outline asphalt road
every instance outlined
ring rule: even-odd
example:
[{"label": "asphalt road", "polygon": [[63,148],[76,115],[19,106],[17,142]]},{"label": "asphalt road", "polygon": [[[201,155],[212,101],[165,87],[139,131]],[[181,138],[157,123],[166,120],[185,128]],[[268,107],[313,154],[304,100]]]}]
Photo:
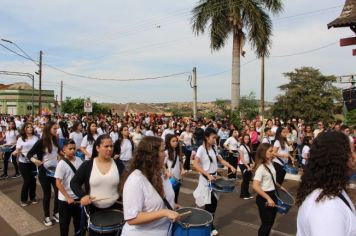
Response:
[{"label": "asphalt road", "polygon": [[[37,236],[59,235],[59,224],[49,227],[45,227],[42,223],[43,218],[42,207],[42,192],[38,182],[37,189],[37,197],[39,204],[22,207],[19,205],[20,201],[20,190],[22,183],[22,177],[15,179],[0,180],[0,236],[30,235]],[[244,236],[257,235],[257,231],[260,223],[257,207],[255,203],[255,198],[248,200],[239,199],[239,192],[233,193],[225,193],[221,195],[216,214],[215,223],[219,231],[219,235],[228,236],[239,235]],[[278,214],[273,229],[272,235],[295,235],[296,231],[296,225],[297,207],[295,206],[285,215]],[[179,202],[182,206],[187,206],[194,207],[194,200],[192,194],[197,185],[198,177],[197,173],[191,172],[184,178],[180,193]],[[298,181],[287,179],[285,185],[291,194],[295,195],[298,184]],[[13,174],[13,169],[10,168],[9,174]],[[241,183],[237,180],[237,187]],[[299,176],[290,176],[294,178]],[[255,196],[253,189],[251,191]],[[224,169],[222,173],[224,176]]]}]

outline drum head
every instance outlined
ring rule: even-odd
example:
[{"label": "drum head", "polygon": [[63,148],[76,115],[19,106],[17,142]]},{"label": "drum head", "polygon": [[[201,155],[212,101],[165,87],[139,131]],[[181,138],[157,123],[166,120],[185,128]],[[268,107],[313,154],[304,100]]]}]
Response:
[{"label": "drum head", "polygon": [[213,219],[212,215],[208,212],[202,209],[196,208],[182,208],[177,210],[177,212],[181,214],[186,212],[190,211],[193,213],[191,214],[186,216],[182,216],[179,222],[176,222],[184,226],[190,226],[188,227],[197,226],[203,226],[212,223]]},{"label": "drum head", "polygon": [[235,180],[228,180],[220,178],[220,179],[215,180],[214,183],[218,188],[222,188],[226,187],[231,188],[235,187]]},{"label": "drum head", "polygon": [[90,221],[94,226],[101,227],[105,227],[116,226],[121,225],[124,221],[124,217],[122,212],[117,210],[103,210],[105,211],[100,211],[96,212],[91,215],[90,216]]},{"label": "drum head", "polygon": [[293,197],[287,192],[282,190],[283,189],[278,189],[277,191],[278,193],[277,198],[281,200],[284,204],[291,205],[291,206],[295,204],[295,201]]}]

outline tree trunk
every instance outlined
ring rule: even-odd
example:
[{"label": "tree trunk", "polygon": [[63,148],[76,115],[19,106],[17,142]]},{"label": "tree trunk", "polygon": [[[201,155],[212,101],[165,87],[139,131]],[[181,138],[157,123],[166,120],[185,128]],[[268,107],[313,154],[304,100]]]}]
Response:
[{"label": "tree trunk", "polygon": [[265,56],[261,57],[261,99],[260,97],[261,101],[261,112],[263,116],[265,109],[264,92],[265,76],[265,57],[263,57]]},{"label": "tree trunk", "polygon": [[234,33],[233,36],[233,42],[232,63],[232,69],[231,90],[231,108],[232,112],[237,110],[240,104],[240,57],[241,51],[240,53],[241,47],[240,49],[241,43],[241,37],[238,33]]}]

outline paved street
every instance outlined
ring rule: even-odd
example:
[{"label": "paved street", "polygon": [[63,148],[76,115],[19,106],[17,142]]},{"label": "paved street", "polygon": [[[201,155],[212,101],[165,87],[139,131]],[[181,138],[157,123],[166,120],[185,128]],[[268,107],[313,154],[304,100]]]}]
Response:
[{"label": "paved street", "polygon": [[[22,207],[19,204],[19,194],[22,182],[21,178],[9,179],[0,181],[0,235],[6,236],[25,235],[42,236],[53,235],[59,235],[59,225],[57,224],[51,227],[45,227],[42,223],[43,216],[42,213],[42,195],[40,186],[38,185],[37,192],[39,204]],[[243,200],[239,198],[239,193],[228,193],[221,195],[216,215],[216,224],[221,235],[237,235],[248,236],[257,235],[257,230],[260,223],[258,215],[258,211],[255,203],[255,199],[247,200]],[[278,215],[274,226],[272,235],[295,235],[296,231],[296,222],[297,208],[293,207],[287,215]],[[185,178],[181,190],[180,199],[180,204],[184,206],[194,206],[194,202],[192,193],[196,186],[198,177],[197,173],[191,172]],[[293,180],[287,180],[286,185],[290,192],[295,195],[298,182]],[[10,176],[12,173],[12,169],[10,169]]]}]

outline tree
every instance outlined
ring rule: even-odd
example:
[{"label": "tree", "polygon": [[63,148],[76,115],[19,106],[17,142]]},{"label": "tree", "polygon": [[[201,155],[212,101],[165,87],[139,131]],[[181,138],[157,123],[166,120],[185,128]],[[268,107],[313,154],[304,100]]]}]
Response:
[{"label": "tree", "polygon": [[346,123],[351,126],[351,125],[355,125],[356,123],[356,109],[354,109],[352,110],[348,112],[347,111],[346,118]]},{"label": "tree", "polygon": [[334,112],[335,110],[340,109],[337,104],[337,103],[341,104],[341,92],[332,83],[337,81],[335,76],[326,76],[321,74],[319,70],[311,67],[303,67],[299,69],[296,69],[292,72],[284,73],[284,75],[290,82],[279,87],[285,94],[277,97],[277,102],[272,107],[272,115],[284,118],[299,117],[304,119],[309,122],[313,122],[319,120],[328,121],[333,118]]},{"label": "tree", "polygon": [[241,115],[242,118],[245,118],[251,120],[255,119],[258,114],[259,114],[259,110],[258,103],[256,99],[255,94],[256,93],[252,92],[247,96],[244,96],[242,97],[240,102],[240,106],[238,110]]},{"label": "tree", "polygon": [[[81,98],[77,98],[73,99],[69,97],[66,97],[66,100],[62,103],[61,108],[63,113],[67,113],[84,114],[84,101],[87,99]],[[107,107],[102,105],[95,102],[92,103],[93,107],[93,114],[96,115],[101,113],[104,114],[109,114],[111,110]]]},{"label": "tree", "polygon": [[244,55],[242,48],[246,39],[247,38],[258,57],[268,56],[271,44],[272,22],[269,16],[266,12],[266,9],[274,12],[278,12],[282,10],[282,0],[243,0],[239,1],[233,0],[200,0],[198,4],[193,10],[192,22],[193,31],[198,35],[204,33],[208,23],[210,22],[210,47],[213,51],[222,49],[231,34],[233,39],[232,60],[231,98],[231,108],[233,112],[238,108],[240,100],[240,54]]}]

